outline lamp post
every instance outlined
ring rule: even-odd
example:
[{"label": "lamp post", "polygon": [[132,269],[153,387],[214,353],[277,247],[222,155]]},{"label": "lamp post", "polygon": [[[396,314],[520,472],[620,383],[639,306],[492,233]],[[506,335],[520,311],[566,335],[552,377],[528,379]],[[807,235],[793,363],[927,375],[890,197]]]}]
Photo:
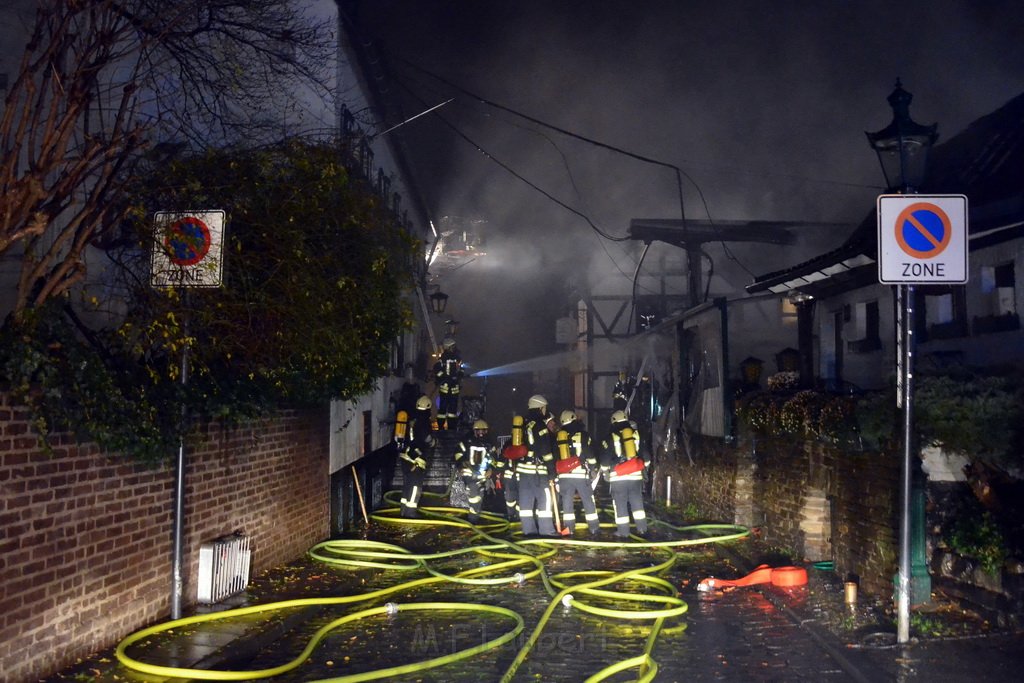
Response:
[{"label": "lamp post", "polygon": [[[923,475],[914,448],[913,391],[913,359],[915,351],[914,320],[914,284],[896,285],[897,316],[897,407],[902,409],[903,460],[901,478],[900,556],[897,583],[897,639],[899,643],[909,642],[909,614],[912,595],[918,603],[930,601],[931,583],[927,568],[925,548],[925,497]],[[893,111],[893,121],[886,127],[873,133],[866,133],[870,145],[878,155],[889,191],[904,194],[915,194],[923,181],[927,163],[928,153],[938,136],[936,123],[929,126],[916,123],[910,117],[909,108],[912,98],[897,79],[894,89],[887,99]]]}]

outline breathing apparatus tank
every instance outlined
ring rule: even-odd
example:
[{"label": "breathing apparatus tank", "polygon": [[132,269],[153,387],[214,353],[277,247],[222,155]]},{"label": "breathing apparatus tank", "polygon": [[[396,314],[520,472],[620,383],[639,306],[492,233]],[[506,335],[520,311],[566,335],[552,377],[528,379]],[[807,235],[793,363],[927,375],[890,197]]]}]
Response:
[{"label": "breathing apparatus tank", "polygon": [[510,442],[505,449],[504,454],[507,459],[512,461],[517,460],[523,457],[527,454],[528,450],[524,442],[524,418],[519,415],[513,416]]},{"label": "breathing apparatus tank", "polygon": [[519,415],[515,415],[512,420],[511,440],[512,446],[521,446],[524,442],[524,429],[523,431],[524,418]]},{"label": "breathing apparatus tank", "polygon": [[559,430],[556,436],[556,440],[559,460],[565,460],[571,456],[569,445],[569,436],[567,430]]},{"label": "breathing apparatus tank", "polygon": [[557,474],[567,474],[580,466],[580,458],[572,453],[570,446],[570,437],[567,430],[559,430],[556,435],[557,453],[558,457],[555,466]]},{"label": "breathing apparatus tank", "polygon": [[626,476],[643,470],[644,466],[644,462],[642,458],[637,457],[636,442],[634,438],[634,430],[630,427],[624,427],[621,432],[621,439],[623,446],[623,452],[622,454],[625,459],[613,468],[617,476]]},{"label": "breathing apparatus tank", "polygon": [[408,426],[408,413],[403,410],[399,410],[396,415],[393,435],[396,442],[401,442],[405,440],[407,436]]},{"label": "breathing apparatus tank", "polygon": [[624,455],[626,459],[631,459],[635,458],[637,454],[636,449],[636,442],[634,438],[634,433],[633,429],[629,427],[625,427],[621,433],[621,437],[623,444]]}]

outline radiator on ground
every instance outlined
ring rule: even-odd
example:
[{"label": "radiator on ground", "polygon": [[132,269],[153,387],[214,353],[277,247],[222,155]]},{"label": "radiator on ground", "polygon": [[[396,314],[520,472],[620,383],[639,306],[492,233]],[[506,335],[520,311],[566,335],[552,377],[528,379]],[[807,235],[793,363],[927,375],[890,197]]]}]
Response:
[{"label": "radiator on ground", "polygon": [[251,555],[250,538],[243,534],[236,533],[205,543],[200,547],[197,592],[198,603],[213,604],[244,590],[248,584]]}]

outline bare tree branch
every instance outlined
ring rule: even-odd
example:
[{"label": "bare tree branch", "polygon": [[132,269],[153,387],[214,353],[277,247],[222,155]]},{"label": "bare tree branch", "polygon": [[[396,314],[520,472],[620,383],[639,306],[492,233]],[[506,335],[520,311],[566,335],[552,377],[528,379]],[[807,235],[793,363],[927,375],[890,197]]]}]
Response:
[{"label": "bare tree branch", "polygon": [[307,18],[301,5],[290,0],[39,0],[20,66],[5,97],[0,127],[0,254],[12,253],[22,258],[14,315],[67,293],[85,277],[88,249],[117,231],[128,208],[121,192],[146,146],[160,139],[186,141],[196,146],[280,136],[280,112],[286,112],[295,86],[324,97],[333,54],[328,24]]}]

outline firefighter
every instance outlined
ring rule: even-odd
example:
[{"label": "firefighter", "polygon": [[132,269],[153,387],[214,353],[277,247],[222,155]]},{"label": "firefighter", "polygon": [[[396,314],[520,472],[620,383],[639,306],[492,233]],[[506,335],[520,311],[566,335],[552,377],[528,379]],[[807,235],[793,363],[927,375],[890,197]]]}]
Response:
[{"label": "firefighter", "polygon": [[439,401],[437,416],[439,428],[443,430],[455,429],[458,416],[458,406],[461,382],[463,377],[462,361],[454,339],[446,336],[442,345],[442,354],[434,366],[435,383],[438,391]]},{"label": "firefighter", "polygon": [[556,536],[553,520],[555,500],[552,495],[555,478],[554,459],[552,449],[552,432],[556,426],[553,418],[548,412],[548,402],[543,396],[535,395],[528,399],[528,411],[525,417],[525,434],[527,453],[517,462],[517,475],[519,483],[519,512],[523,534],[527,536]]},{"label": "firefighter", "polygon": [[579,495],[584,511],[585,519],[592,535],[599,532],[598,513],[596,507],[591,479],[598,471],[598,464],[591,436],[573,410],[564,410],[560,416],[561,429],[556,434],[556,471],[558,475],[558,489],[562,504],[562,523],[571,535],[575,530],[575,518],[574,497]]},{"label": "firefighter", "polygon": [[473,423],[471,433],[461,441],[455,454],[455,460],[465,485],[468,499],[468,521],[472,524],[478,523],[483,501],[483,484],[490,476],[492,467],[496,460],[496,448],[488,436],[489,426],[486,421],[479,419]]},{"label": "firefighter", "polygon": [[629,534],[631,512],[638,534],[642,536],[647,533],[647,523],[643,498],[644,471],[647,461],[641,453],[639,436],[635,426],[630,422],[624,411],[619,410],[612,413],[610,431],[601,444],[603,455],[603,469],[609,484],[617,530],[616,535],[621,538],[628,538]]},{"label": "firefighter", "polygon": [[625,371],[618,372],[618,379],[613,388],[613,409],[619,411],[625,411],[627,407],[630,384]]},{"label": "firefighter", "polygon": [[498,487],[502,490],[506,508],[507,519],[511,522],[520,521],[518,499],[519,485],[517,471],[517,461],[528,452],[525,445],[524,426],[523,416],[515,415],[512,421],[511,437],[509,442],[502,450],[494,468]]},{"label": "firefighter", "polygon": [[414,518],[419,517],[418,506],[422,493],[430,456],[433,450],[435,442],[433,434],[431,412],[431,400],[425,394],[417,399],[414,412],[408,418],[404,433],[400,438],[396,432],[396,441],[403,474],[403,486],[401,502],[401,517]]}]

